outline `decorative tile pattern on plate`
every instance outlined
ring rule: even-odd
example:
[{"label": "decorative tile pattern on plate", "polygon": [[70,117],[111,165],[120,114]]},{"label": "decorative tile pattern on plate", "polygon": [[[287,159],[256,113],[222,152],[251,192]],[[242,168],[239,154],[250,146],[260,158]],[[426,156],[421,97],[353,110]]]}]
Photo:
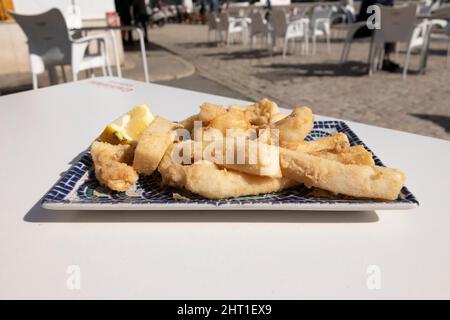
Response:
[{"label": "decorative tile pattern on plate", "polygon": [[[141,176],[134,187],[126,192],[118,192],[112,191],[100,185],[95,177],[90,151],[86,150],[75,163],[53,187],[43,199],[42,203],[44,207],[51,209],[109,209],[138,210],[167,209],[175,210],[212,209],[216,208],[225,209],[279,209],[299,210],[303,209],[314,210],[361,210],[389,208],[394,209],[411,208],[417,206],[418,202],[412,193],[404,186],[397,200],[393,201],[381,201],[361,199],[337,198],[333,199],[317,197],[315,191],[302,186],[294,187],[279,192],[260,195],[218,200],[209,200],[183,190],[160,185],[161,178],[158,172],[150,176]],[[361,144],[371,153],[376,164],[383,165],[381,161],[358,137],[343,121],[315,121],[313,129],[305,140],[311,140],[341,132],[346,133],[352,146]],[[184,196],[186,200],[174,199],[174,192]]]}]

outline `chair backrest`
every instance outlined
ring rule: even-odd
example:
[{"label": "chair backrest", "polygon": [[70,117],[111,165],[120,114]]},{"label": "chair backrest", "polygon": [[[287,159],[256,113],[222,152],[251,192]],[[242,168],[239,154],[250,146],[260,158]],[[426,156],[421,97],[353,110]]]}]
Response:
[{"label": "chair backrest", "polygon": [[275,36],[280,37],[284,37],[285,34],[287,29],[287,17],[285,11],[282,9],[276,9],[271,12],[271,13],[269,18],[273,28],[274,28]]},{"label": "chair backrest", "polygon": [[316,8],[315,6],[311,14],[310,23],[311,28],[315,28],[314,27],[316,24],[316,20],[321,19],[330,19],[334,11],[333,8],[329,7],[323,7],[317,6]]},{"label": "chair backrest", "polygon": [[261,12],[254,12],[256,13],[252,13],[250,17],[251,18],[251,22],[250,27],[251,34],[255,34],[264,32],[265,28],[265,25],[262,16]]},{"label": "chair backrest", "polygon": [[344,7],[343,10],[344,13],[346,17],[346,23],[349,24],[353,23],[357,20],[356,19],[354,8],[353,9],[353,10],[348,7]]},{"label": "chair backrest", "polygon": [[419,2],[416,13],[421,15],[430,14],[430,13],[440,7],[440,0],[437,0],[433,2],[432,0],[426,0],[428,1]]},{"label": "chair backrest", "polygon": [[427,35],[428,29],[430,26],[430,25],[429,21],[425,20],[423,21],[414,27],[411,38],[411,43],[415,42],[418,40],[422,40],[422,44],[425,39]]},{"label": "chair backrest", "polygon": [[[430,12],[432,12],[440,8],[441,6],[441,0],[437,0],[433,2],[432,3],[430,6]],[[447,6],[448,5],[444,5],[443,7]]]},{"label": "chair backrest", "polygon": [[376,29],[374,37],[375,42],[407,42],[411,39],[411,35],[414,29],[416,22],[416,4],[410,4],[410,5],[399,7],[394,7],[380,6],[380,14],[381,18],[380,29]]},{"label": "chair backrest", "polygon": [[336,11],[331,7],[322,7],[318,6],[314,8],[311,15],[311,20],[313,21],[320,18],[323,19],[327,19],[331,18],[333,11]]},{"label": "chair backrest", "polygon": [[60,10],[54,8],[39,15],[23,15],[15,13],[10,13],[24,32],[28,39],[29,50],[30,54],[34,54],[41,57],[45,64],[71,64],[71,44],[65,20]]},{"label": "chair backrest", "polygon": [[450,19],[450,5],[444,5],[432,11],[432,14],[433,18],[440,19]]}]

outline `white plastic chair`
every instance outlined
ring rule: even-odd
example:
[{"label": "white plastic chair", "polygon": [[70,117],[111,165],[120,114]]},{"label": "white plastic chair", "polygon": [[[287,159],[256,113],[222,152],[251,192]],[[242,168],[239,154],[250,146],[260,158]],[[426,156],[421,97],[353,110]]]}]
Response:
[{"label": "white plastic chair", "polygon": [[416,49],[420,49],[422,56],[425,52],[425,47],[428,35],[429,35],[428,30],[430,24],[427,20],[423,21],[415,27],[412,33],[410,41],[407,45],[407,49],[404,67],[403,72],[403,78],[406,78],[412,50]]},{"label": "white plastic chair", "polygon": [[380,14],[381,18],[380,29],[375,29],[373,40],[373,45],[370,51],[369,66],[369,76],[377,69],[379,64],[381,65],[381,59],[384,49],[384,44],[390,42],[403,42],[410,43],[415,29],[416,19],[416,4],[410,4],[410,5],[399,7],[394,7],[380,6]]},{"label": "white plastic chair", "polygon": [[261,41],[262,47],[265,43],[267,45],[268,41],[269,31],[268,25],[264,20],[262,16],[261,12],[253,12],[250,17],[251,21],[249,26],[249,30],[250,48],[252,48],[253,44],[254,37],[258,37],[257,36],[261,37]]},{"label": "white plastic chair", "polygon": [[300,18],[300,19],[288,22],[284,10],[280,9],[281,10],[273,10],[270,16],[270,20],[272,25],[272,36],[273,46],[276,46],[276,38],[283,38],[283,56],[285,58],[288,46],[290,40],[294,40],[299,38],[303,38],[302,53],[307,54],[308,52],[308,26],[309,20],[305,18]]},{"label": "white plastic chair", "polygon": [[[366,26],[366,21],[361,21],[359,22],[355,22],[349,25],[347,29],[347,33],[343,48],[341,55],[340,63],[345,63],[348,59],[348,57],[351,47],[352,44],[355,39],[354,37],[357,31],[362,28]],[[360,39],[364,40],[364,37]]]},{"label": "white plastic chair", "polygon": [[347,6],[339,8],[342,9],[338,12],[333,13],[330,20],[331,20],[331,28],[332,32],[334,31],[336,39],[342,32],[343,32],[347,33],[352,24],[355,23],[356,19],[353,6],[347,5]]},{"label": "white plastic chair", "polygon": [[[107,70],[112,75],[106,52],[105,39],[103,35],[96,35],[80,38],[75,40],[70,37],[65,20],[60,10],[54,8],[41,14],[35,15],[22,15],[15,13],[11,14],[27,36],[28,42],[31,68],[33,83],[33,89],[38,89],[38,84],[37,75],[43,73],[47,67],[51,71],[57,65],[72,65],[73,80],[77,81],[77,76],[80,71],[98,68],[102,69],[103,75],[107,75]],[[99,54],[95,55],[87,55],[86,52],[89,44],[93,42],[97,42]]]},{"label": "white plastic chair", "polygon": [[429,14],[435,10],[439,8],[441,1],[439,0],[434,1],[432,0],[427,0],[422,2],[417,6],[416,13],[420,15],[424,15]]},{"label": "white plastic chair", "polygon": [[243,25],[243,20],[241,19],[237,20],[233,18],[229,17],[228,13],[223,12],[219,14],[219,21],[217,27],[221,39],[223,42],[223,35],[225,32],[225,41],[227,46],[229,46],[231,41],[231,37],[234,35],[239,34],[241,35],[241,39],[243,40],[245,31],[245,27]]},{"label": "white plastic chair", "polygon": [[[450,24],[447,20],[439,19],[432,19],[429,23],[429,36],[430,41],[433,40],[442,40],[447,42],[446,62],[446,66],[448,66],[449,61],[450,45]],[[432,32],[434,31],[436,26],[443,31],[438,33]]]},{"label": "white plastic chair", "polygon": [[311,15],[310,22],[310,29],[313,49],[312,50],[314,55],[316,52],[316,39],[319,37],[325,37],[327,44],[327,50],[329,54],[331,50],[330,43],[330,35],[331,17],[334,10],[330,7],[326,8],[319,7],[315,7]]}]

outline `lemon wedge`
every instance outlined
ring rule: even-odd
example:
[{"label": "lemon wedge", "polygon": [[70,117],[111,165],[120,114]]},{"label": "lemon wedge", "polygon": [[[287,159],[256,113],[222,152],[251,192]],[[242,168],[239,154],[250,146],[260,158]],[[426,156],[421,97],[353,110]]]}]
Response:
[{"label": "lemon wedge", "polygon": [[139,140],[143,132],[149,125],[153,121],[154,117],[147,105],[143,104],[133,108],[133,109],[118,118],[111,123],[107,125],[99,137],[99,141],[106,142],[117,145],[118,144],[133,144]]}]

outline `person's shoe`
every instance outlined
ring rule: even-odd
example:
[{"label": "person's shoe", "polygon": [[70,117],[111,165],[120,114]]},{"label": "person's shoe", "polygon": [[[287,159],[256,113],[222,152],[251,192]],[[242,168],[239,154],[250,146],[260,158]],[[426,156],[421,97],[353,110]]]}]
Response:
[{"label": "person's shoe", "polygon": [[388,59],[384,59],[382,63],[382,70],[390,72],[395,72],[400,68],[399,64],[396,63]]}]

